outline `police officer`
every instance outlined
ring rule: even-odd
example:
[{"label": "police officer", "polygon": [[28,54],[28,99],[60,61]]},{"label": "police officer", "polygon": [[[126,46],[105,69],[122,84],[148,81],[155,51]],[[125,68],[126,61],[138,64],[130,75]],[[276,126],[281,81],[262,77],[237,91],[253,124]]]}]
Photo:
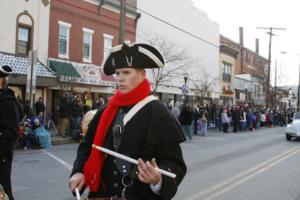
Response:
[{"label": "police officer", "polygon": [[11,172],[13,156],[13,145],[16,140],[18,133],[18,125],[23,116],[23,113],[21,107],[17,101],[14,95],[13,91],[7,88],[8,81],[8,77],[12,72],[12,68],[6,65],[4,66],[0,66],[0,183],[3,187],[5,192],[8,196],[10,200],[14,200],[12,193],[11,184]]}]

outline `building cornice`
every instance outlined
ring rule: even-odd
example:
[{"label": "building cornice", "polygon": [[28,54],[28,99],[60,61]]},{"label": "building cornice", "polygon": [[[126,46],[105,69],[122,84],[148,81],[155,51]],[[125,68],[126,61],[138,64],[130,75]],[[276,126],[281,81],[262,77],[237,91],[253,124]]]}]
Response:
[{"label": "building cornice", "polygon": [[239,51],[225,44],[220,44],[220,53],[224,53],[228,55],[236,58],[239,52]]}]

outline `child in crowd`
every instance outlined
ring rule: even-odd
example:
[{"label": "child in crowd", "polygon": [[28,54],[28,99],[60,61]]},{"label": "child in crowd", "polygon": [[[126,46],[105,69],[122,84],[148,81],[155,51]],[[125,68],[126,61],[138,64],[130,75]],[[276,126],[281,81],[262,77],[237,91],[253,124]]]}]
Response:
[{"label": "child in crowd", "polygon": [[46,130],[44,126],[41,126],[39,119],[35,118],[37,119],[34,119],[34,123],[35,129],[33,131],[34,135],[35,134],[39,141],[41,146],[44,148],[50,148],[51,146],[51,137],[50,133]]}]

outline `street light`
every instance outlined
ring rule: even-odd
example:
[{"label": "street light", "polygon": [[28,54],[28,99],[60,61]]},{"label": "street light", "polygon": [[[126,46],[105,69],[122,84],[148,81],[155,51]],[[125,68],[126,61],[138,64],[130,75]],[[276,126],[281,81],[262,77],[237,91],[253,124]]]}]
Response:
[{"label": "street light", "polygon": [[[299,67],[299,80],[298,85],[297,100],[297,112],[299,112],[299,107],[300,101],[299,103],[300,93],[300,64]],[[294,55],[299,56],[300,54],[296,54]]]},{"label": "street light", "polygon": [[292,93],[292,89],[290,87],[289,89],[288,99],[289,101],[289,111],[291,111],[291,99],[293,95]]},{"label": "street light", "polygon": [[299,112],[299,104],[300,90],[300,64],[299,67],[299,79],[298,88],[297,101],[297,112]]},{"label": "street light", "polygon": [[188,74],[184,75],[184,91],[183,89],[185,98],[185,104],[188,102],[187,99],[188,88],[187,87],[187,79],[188,79],[187,75]]},{"label": "street light", "polygon": [[182,92],[184,96],[184,103],[186,104],[188,102],[187,97],[188,89],[187,85],[188,75],[186,72],[183,76],[184,84],[182,87]]}]

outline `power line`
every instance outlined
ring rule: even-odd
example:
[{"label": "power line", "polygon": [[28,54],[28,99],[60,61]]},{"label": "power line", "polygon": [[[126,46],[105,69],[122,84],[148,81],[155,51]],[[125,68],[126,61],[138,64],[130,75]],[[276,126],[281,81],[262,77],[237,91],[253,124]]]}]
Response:
[{"label": "power line", "polygon": [[193,37],[202,41],[203,42],[204,42],[210,45],[219,49],[219,46],[206,40],[187,31],[179,27],[168,22],[145,11],[130,4],[126,3],[126,5],[127,5],[144,13],[159,21],[168,25],[171,27],[176,29]]}]

